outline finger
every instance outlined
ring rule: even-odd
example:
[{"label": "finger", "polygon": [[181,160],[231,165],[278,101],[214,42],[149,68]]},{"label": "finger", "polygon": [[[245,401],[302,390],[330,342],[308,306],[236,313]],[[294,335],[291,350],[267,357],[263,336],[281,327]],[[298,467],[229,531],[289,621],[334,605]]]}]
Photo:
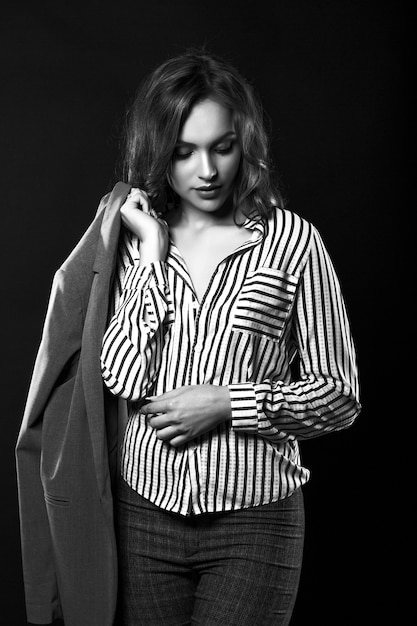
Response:
[{"label": "finger", "polygon": [[186,444],[190,440],[184,435],[179,435],[181,436],[172,437],[174,438],[170,439],[169,444],[174,447],[178,447]]},{"label": "finger", "polygon": [[141,409],[141,413],[145,415],[150,415],[160,413],[164,413],[166,408],[166,404],[162,401],[157,401],[153,402],[149,402],[143,405]]},{"label": "finger", "polygon": [[137,189],[138,193],[137,198],[141,206],[144,211],[145,212],[149,214],[152,209],[151,202],[151,201],[146,191],[145,191],[141,189]]},{"label": "finger", "polygon": [[155,413],[164,413],[169,411],[172,407],[172,400],[178,395],[179,390],[172,390],[161,394],[157,396],[150,396],[146,397],[145,402],[142,408],[142,412],[146,414]]},{"label": "finger", "polygon": [[161,440],[170,442],[170,441],[179,436],[176,428],[172,426],[169,426],[162,429],[158,430],[155,431],[156,437]]},{"label": "finger", "polygon": [[173,425],[170,421],[167,416],[162,414],[157,414],[159,415],[149,415],[148,418],[148,422],[150,426],[156,430],[160,430],[164,428],[166,428]]},{"label": "finger", "polygon": [[133,186],[129,192],[128,196],[135,195],[139,195],[148,199],[149,197],[146,191],[140,188],[135,188]]},{"label": "finger", "polygon": [[167,442],[175,447],[185,444],[190,440],[186,433],[181,433],[178,425],[170,424],[166,416],[152,416],[149,420],[150,425],[154,428],[156,437],[161,440]]},{"label": "finger", "polygon": [[143,194],[141,190],[137,188],[132,188],[129,192],[126,197],[126,200],[137,202],[139,198],[143,198]]},{"label": "finger", "polygon": [[148,194],[144,190],[137,188],[132,188],[128,194],[126,198],[126,202],[131,202],[136,204],[137,208],[141,208],[144,212],[149,213],[151,207],[151,203]]}]

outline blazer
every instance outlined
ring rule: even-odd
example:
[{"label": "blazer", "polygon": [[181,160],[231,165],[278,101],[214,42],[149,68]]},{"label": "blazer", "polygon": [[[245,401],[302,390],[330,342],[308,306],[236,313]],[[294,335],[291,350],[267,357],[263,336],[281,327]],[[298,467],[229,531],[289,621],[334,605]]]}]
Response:
[{"label": "blazer", "polygon": [[41,341],[34,368],[23,418],[16,446],[16,457],[24,584],[28,621],[44,625],[59,617],[63,618],[66,626],[111,626],[115,619],[117,592],[117,558],[113,516],[112,477],[116,475],[118,416],[126,413],[123,403],[104,389],[100,368],[101,341],[107,325],[113,274],[115,269],[121,220],[119,209],[130,189],[129,185],[117,183],[112,192],[103,198],[94,220],[76,247],[55,274]]}]

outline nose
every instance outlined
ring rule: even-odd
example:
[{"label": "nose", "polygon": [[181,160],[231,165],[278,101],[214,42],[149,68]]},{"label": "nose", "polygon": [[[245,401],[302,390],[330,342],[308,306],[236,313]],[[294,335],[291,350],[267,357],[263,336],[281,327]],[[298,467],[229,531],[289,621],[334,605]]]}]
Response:
[{"label": "nose", "polygon": [[199,178],[203,180],[212,180],[217,174],[217,169],[215,161],[210,153],[204,152],[201,156],[200,161],[199,174]]}]

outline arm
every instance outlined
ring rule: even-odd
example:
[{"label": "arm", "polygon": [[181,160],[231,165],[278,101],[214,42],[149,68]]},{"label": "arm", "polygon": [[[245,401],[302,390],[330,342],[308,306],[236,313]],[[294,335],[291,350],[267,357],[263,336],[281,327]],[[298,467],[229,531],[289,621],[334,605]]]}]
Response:
[{"label": "arm", "polygon": [[165,270],[162,261],[141,266],[137,263],[128,269],[123,286],[121,302],[104,336],[101,357],[101,368],[104,382],[112,393],[128,400],[139,400],[149,393],[158,371],[161,359],[164,340],[164,321],[167,310]]},{"label": "arm", "polygon": [[129,400],[139,400],[147,395],[151,389],[160,365],[165,334],[164,321],[167,310],[167,292],[165,266],[164,260],[166,255],[168,243],[168,231],[166,223],[156,217],[146,194],[140,190],[134,189],[121,209],[121,216],[124,223],[138,238],[140,243],[140,258],[136,259],[127,271],[124,279],[120,304],[104,336],[101,357],[103,381],[112,393]]},{"label": "arm", "polygon": [[293,339],[301,359],[300,380],[285,385],[282,381],[267,380],[258,384],[250,382],[231,384],[227,386],[199,385],[183,387],[150,399],[140,411],[149,416],[150,424],[157,430],[157,436],[175,446],[181,445],[214,428],[222,422],[231,421],[231,426],[234,430],[264,437],[277,442],[298,438],[310,438],[347,427],[353,422],[360,410],[355,352],[338,280],[328,254],[317,232],[313,230],[310,249],[292,315]]},{"label": "arm", "polygon": [[310,438],[350,426],[360,411],[355,351],[339,283],[329,256],[317,232],[313,229],[311,247],[301,280],[293,314],[293,335],[301,360],[301,380],[285,385],[282,381],[268,380],[258,384],[246,383],[229,385],[232,407],[232,429],[259,435],[274,441]]}]

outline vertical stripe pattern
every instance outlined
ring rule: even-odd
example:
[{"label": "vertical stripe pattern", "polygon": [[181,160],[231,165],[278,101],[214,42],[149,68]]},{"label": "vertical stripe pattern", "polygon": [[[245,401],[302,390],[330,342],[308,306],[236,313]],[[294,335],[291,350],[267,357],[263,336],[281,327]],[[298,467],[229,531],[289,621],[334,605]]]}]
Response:
[{"label": "vertical stripe pattern", "polygon": [[[111,392],[129,400],[129,419],[123,447],[122,472],[129,485],[157,505],[182,515],[221,511],[259,505],[286,497],[309,480],[310,472],[301,463],[298,441],[350,426],[360,411],[355,351],[339,283],[329,256],[316,229],[309,223],[290,211],[278,209],[265,224],[260,218],[249,218],[244,226],[253,231],[253,239],[218,264],[201,303],[197,300],[187,268],[177,248],[171,243],[166,261],[140,266],[138,240],[126,230],[121,237],[117,275],[115,283],[115,313],[104,336],[101,361],[103,380]],[[232,420],[178,449],[159,439],[140,412],[141,400],[182,386],[199,384],[225,385],[230,389]],[[299,361],[299,376],[293,377],[291,363],[295,356]]]}]

